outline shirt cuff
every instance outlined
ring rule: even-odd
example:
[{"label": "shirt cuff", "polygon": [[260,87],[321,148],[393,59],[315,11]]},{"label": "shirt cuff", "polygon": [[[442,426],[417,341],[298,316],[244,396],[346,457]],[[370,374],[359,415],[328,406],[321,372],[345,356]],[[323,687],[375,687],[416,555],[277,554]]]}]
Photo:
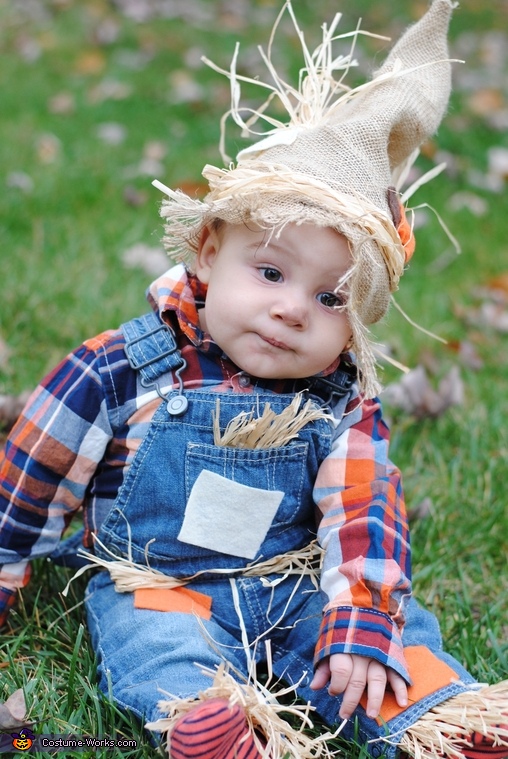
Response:
[{"label": "shirt cuff", "polygon": [[3,587],[0,587],[0,628],[6,623],[8,618],[9,612],[16,600],[17,596],[17,590]]},{"label": "shirt cuff", "polygon": [[325,612],[321,623],[319,636],[315,651],[314,665],[333,654],[343,653],[356,654],[373,658],[396,671],[410,685],[411,681],[404,655],[400,631],[389,616],[376,610],[350,607],[340,607],[330,609]]}]

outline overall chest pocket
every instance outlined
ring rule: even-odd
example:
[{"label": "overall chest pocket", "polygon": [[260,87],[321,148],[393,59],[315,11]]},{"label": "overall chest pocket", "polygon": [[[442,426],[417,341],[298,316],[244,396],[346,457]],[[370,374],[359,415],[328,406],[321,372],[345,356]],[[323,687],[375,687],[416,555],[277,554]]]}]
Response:
[{"label": "overall chest pocket", "polygon": [[307,488],[305,488],[308,450],[308,442],[294,441],[283,447],[256,450],[221,447],[209,444],[187,443],[185,458],[185,483],[187,504],[179,540],[220,552],[251,559],[256,556],[264,539],[270,531],[283,529],[301,520],[304,512],[308,517],[309,506]]}]

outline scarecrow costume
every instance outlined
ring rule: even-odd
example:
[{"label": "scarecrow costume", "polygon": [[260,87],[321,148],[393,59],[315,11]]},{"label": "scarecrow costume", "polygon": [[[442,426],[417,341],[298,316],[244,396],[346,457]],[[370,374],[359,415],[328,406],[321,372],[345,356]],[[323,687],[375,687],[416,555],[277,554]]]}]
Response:
[{"label": "scarecrow costume", "polygon": [[[89,550],[79,552],[87,564],[105,569],[92,577],[87,590],[87,613],[103,691],[166,737],[171,759],[272,759],[332,756],[330,741],[336,734],[365,744],[373,757],[403,753],[416,757],[508,757],[508,684],[480,685],[442,648],[437,619],[411,599],[409,539],[399,472],[388,459],[388,434],[377,399],[376,361],[368,327],[384,315],[415,244],[399,190],[422,142],[437,129],[447,106],[451,79],[446,37],[452,2],[435,0],[424,17],[403,35],[371,81],[351,91],[342,81],[352,61],[331,55],[339,16],[323,32],[323,43],[311,54],[298,28],[305,60],[298,89],[285,84],[266,55],[273,84],[263,85],[287,107],[289,123],[278,123],[262,106],[244,122],[235,57],[230,71],[233,118],[248,134],[261,117],[273,128],[226,169],[205,166],[210,192],[202,202],[164,187],[165,245],[181,262],[155,282],[148,291],[152,312],[86,342],[41,383],[11,434],[1,466],[0,497],[6,518],[0,536],[0,600],[6,609],[28,577],[27,559],[51,553],[60,561],[66,550],[55,547],[71,513],[84,505]],[[347,293],[346,310],[353,333],[351,350],[321,375],[300,380],[264,380],[243,373],[199,327],[198,311],[207,293],[191,269],[203,226],[218,219],[231,224],[254,222],[275,236],[290,222],[335,228],[349,240],[353,263],[336,290]],[[388,693],[378,719],[370,719],[360,704],[352,719],[337,723],[341,699],[310,687],[312,667],[333,653],[362,654],[391,667],[409,683],[409,705],[402,709]],[[315,713],[330,729],[324,736],[311,731]],[[25,503],[38,505],[37,520]],[[39,478],[45,484],[41,494],[33,484]],[[282,10],[294,17],[289,1]]]}]

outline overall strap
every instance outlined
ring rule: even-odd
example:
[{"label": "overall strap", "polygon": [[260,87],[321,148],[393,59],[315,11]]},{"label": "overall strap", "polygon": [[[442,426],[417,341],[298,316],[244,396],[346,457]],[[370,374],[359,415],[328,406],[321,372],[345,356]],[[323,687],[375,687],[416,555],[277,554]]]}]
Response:
[{"label": "overall strap", "polygon": [[173,330],[163,322],[155,312],[151,312],[139,317],[135,318],[121,325],[121,329],[126,341],[125,346],[125,352],[131,368],[140,373],[141,384],[146,387],[153,385],[159,377],[168,372],[183,368],[185,362],[177,346]]},{"label": "overall strap", "polygon": [[357,368],[353,363],[343,358],[335,371],[330,376],[317,376],[309,378],[305,381],[308,385],[309,392],[321,398],[325,405],[332,405],[342,398],[349,397],[354,383],[357,378]]}]

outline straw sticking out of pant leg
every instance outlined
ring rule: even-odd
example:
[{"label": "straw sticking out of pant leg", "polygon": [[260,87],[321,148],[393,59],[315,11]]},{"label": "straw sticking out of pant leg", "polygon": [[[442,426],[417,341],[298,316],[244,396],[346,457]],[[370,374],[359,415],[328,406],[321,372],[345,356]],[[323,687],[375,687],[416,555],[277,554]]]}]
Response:
[{"label": "straw sticking out of pant leg", "polygon": [[[480,687],[476,690],[467,691],[451,698],[427,712],[412,726],[406,731],[399,744],[402,750],[417,759],[435,759],[440,756],[460,759],[471,754],[496,757],[508,755],[508,679],[495,685]],[[476,736],[484,736],[491,745],[486,751],[477,746]],[[499,752],[495,752],[495,747],[499,747]],[[483,740],[482,747],[487,742]]]},{"label": "straw sticking out of pant leg", "polygon": [[[296,759],[331,759],[336,753],[329,748],[327,742],[338,734],[339,730],[334,734],[328,733],[313,738],[302,731],[306,728],[312,728],[312,723],[309,716],[312,706],[295,704],[287,706],[279,703],[276,698],[295,690],[295,686],[275,694],[268,693],[259,683],[241,683],[234,679],[223,663],[214,674],[211,670],[203,669],[203,672],[214,678],[212,686],[198,694],[198,700],[217,698],[227,698],[230,705],[239,704],[244,709],[249,730],[255,741],[257,747],[264,758],[277,759],[287,756]],[[145,725],[147,729],[168,734],[170,742],[171,731],[178,719],[195,707],[198,701],[194,698],[160,701],[158,707],[162,712],[166,712],[169,716]],[[301,724],[296,729],[282,716],[283,714]]]}]

